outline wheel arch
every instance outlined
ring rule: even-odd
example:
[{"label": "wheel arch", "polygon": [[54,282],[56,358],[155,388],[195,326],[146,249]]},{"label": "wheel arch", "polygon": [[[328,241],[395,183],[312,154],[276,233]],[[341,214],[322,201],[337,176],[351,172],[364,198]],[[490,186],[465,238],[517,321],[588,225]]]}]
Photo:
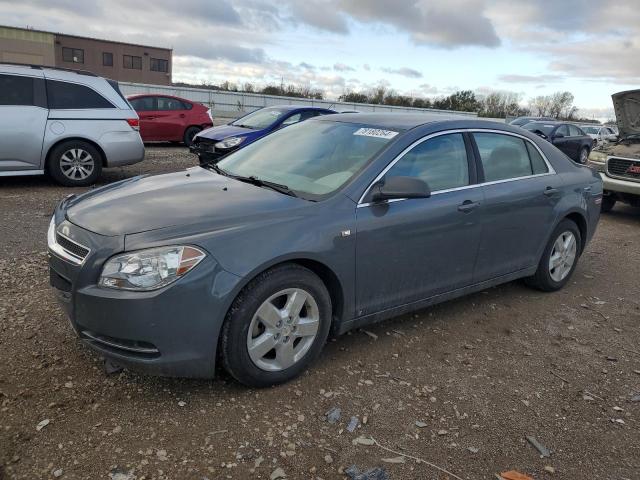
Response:
[{"label": "wheel arch", "polygon": [[92,140],[82,137],[72,136],[74,137],[66,137],[59,140],[49,146],[47,152],[45,156],[45,160],[44,169],[48,168],[49,162],[51,158],[51,154],[54,149],[60,145],[67,142],[78,141],[85,142],[96,148],[99,153],[101,157],[101,167],[107,167],[106,162],[106,155],[104,151],[100,145],[96,142]]},{"label": "wheel arch", "polygon": [[262,266],[256,269],[246,276],[238,286],[232,300],[228,303],[227,314],[237,297],[251,281],[266,271],[287,264],[296,264],[306,268],[318,276],[328,290],[331,299],[332,307],[332,330],[338,323],[345,318],[345,293],[343,285],[335,271],[323,262],[317,259],[299,256],[295,256],[290,258],[278,259],[271,263]]},{"label": "wheel arch", "polygon": [[573,221],[577,225],[580,232],[581,239],[580,246],[580,255],[584,250],[586,241],[588,233],[588,226],[587,221],[583,214],[577,211],[573,211],[564,216],[560,221],[567,219]]}]

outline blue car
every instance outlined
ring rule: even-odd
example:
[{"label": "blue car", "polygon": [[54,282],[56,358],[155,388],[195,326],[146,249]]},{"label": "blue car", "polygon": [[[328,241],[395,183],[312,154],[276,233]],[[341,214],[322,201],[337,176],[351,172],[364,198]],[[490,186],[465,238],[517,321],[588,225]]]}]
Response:
[{"label": "blue car", "polygon": [[290,105],[292,106],[278,106],[262,108],[246,115],[228,124],[214,127],[199,132],[194,138],[190,151],[198,155],[201,164],[215,162],[225,155],[245,146],[262,137],[278,129],[318,116],[337,113],[333,110],[316,107],[303,107]]}]

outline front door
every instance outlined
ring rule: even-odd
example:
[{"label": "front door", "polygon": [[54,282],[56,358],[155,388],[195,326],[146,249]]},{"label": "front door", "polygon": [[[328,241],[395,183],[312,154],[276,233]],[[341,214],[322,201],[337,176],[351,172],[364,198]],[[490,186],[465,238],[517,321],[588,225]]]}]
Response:
[{"label": "front door", "polygon": [[485,202],[481,214],[482,234],[474,281],[479,282],[509,274],[536,265],[541,248],[546,242],[546,236],[554,215],[554,206],[560,199],[560,179],[552,171],[534,145],[521,137],[505,134],[484,132],[472,134],[478,149],[485,183],[483,187]]},{"label": "front door", "polygon": [[567,125],[562,125],[558,127],[554,133],[554,136],[552,140],[553,145],[555,146],[568,156],[572,158],[575,157],[575,152],[573,146],[574,143],[570,135],[569,129]]},{"label": "front door", "polygon": [[44,79],[10,74],[0,74],[0,171],[38,170],[42,168],[41,162],[44,133],[48,116],[48,111],[46,107]]},{"label": "front door", "polygon": [[471,284],[480,236],[479,216],[483,201],[481,188],[471,186],[475,181],[475,169],[471,168],[467,152],[469,146],[460,132],[433,137],[419,144],[400,158],[383,177],[410,176],[426,180],[432,192],[431,198],[397,200],[376,204],[360,204],[357,209],[356,270],[356,308],[358,317],[423,299]]}]

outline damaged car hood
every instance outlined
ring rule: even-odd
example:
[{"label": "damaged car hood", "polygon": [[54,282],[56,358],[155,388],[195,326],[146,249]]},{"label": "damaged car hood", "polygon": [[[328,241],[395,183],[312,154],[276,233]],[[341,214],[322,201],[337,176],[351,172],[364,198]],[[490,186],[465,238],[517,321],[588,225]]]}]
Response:
[{"label": "damaged car hood", "polygon": [[617,93],[612,95],[613,103],[619,131],[619,138],[623,139],[633,134],[640,135],[640,90],[631,90]]}]

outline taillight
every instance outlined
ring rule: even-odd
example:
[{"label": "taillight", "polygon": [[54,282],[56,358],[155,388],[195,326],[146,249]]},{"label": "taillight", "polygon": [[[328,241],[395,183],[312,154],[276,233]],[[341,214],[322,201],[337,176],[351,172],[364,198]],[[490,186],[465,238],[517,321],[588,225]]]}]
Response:
[{"label": "taillight", "polygon": [[129,118],[131,119],[126,119],[127,122],[131,128],[137,131],[139,131],[140,127],[139,123],[139,119],[135,118]]}]

